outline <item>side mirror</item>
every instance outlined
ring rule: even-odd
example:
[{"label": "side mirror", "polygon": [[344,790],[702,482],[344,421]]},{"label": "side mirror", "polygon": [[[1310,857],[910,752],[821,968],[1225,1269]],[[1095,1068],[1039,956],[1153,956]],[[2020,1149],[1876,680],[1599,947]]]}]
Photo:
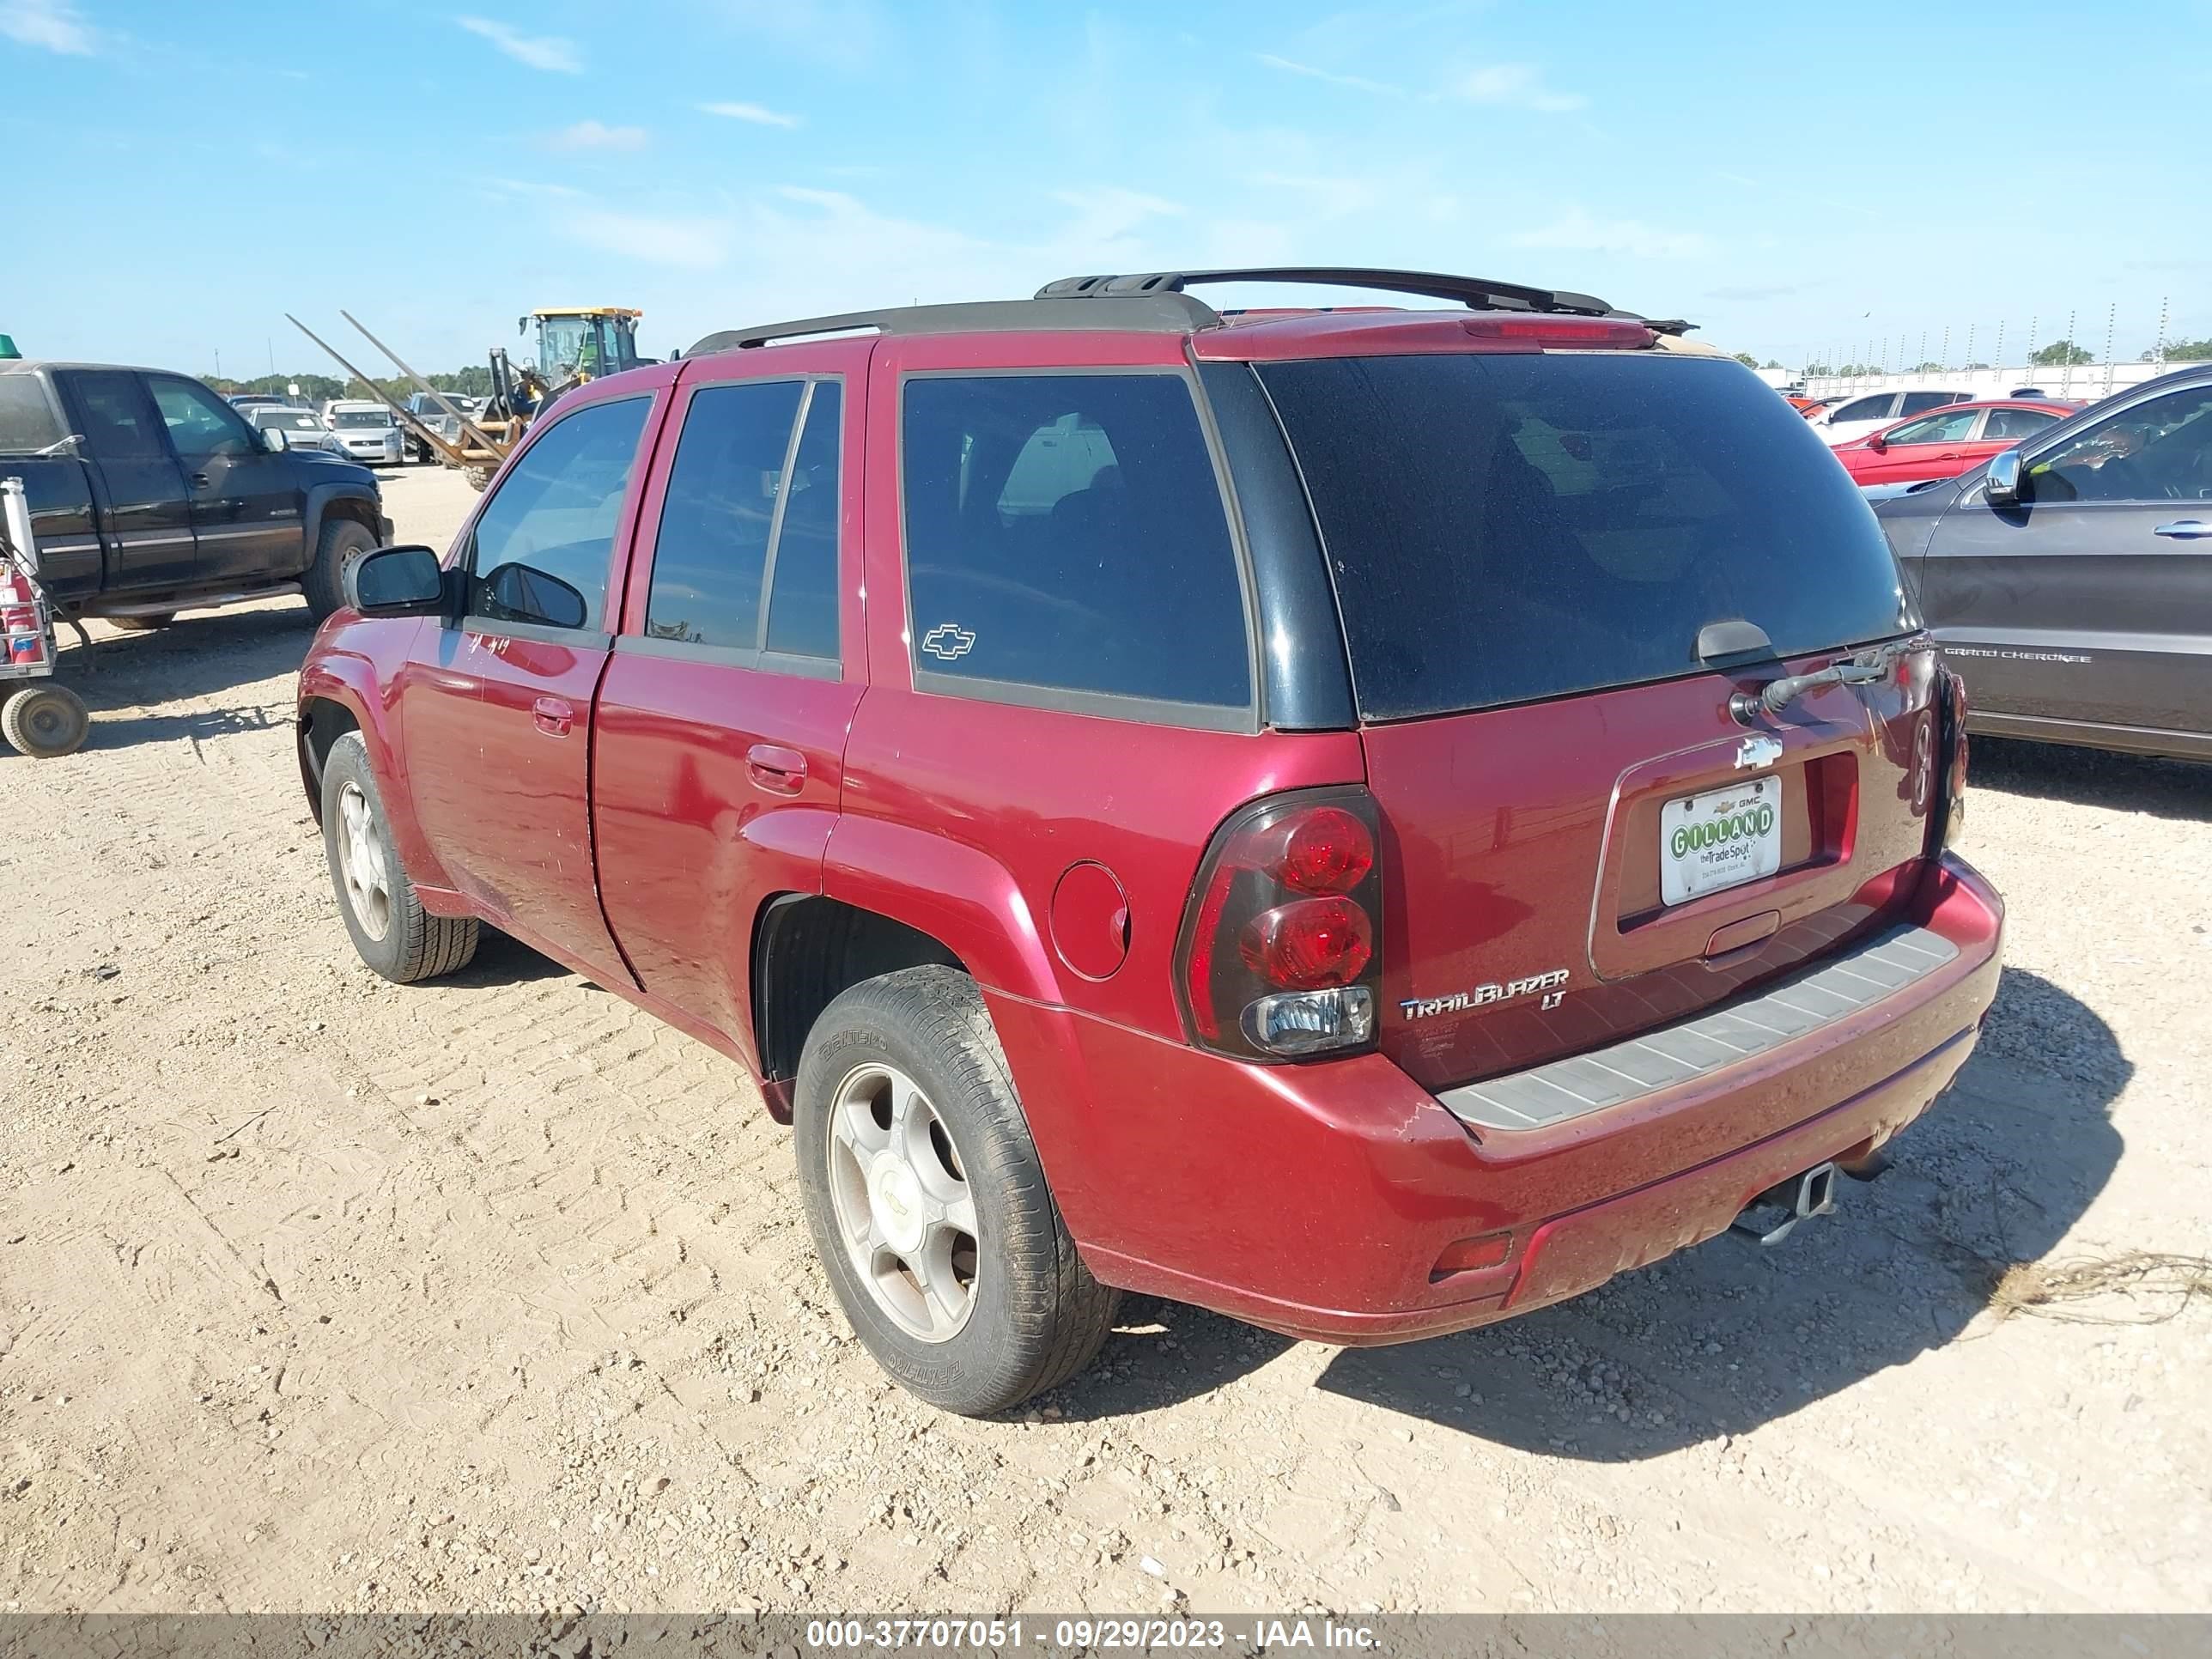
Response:
[{"label": "side mirror", "polygon": [[284,428],[272,427],[261,429],[260,435],[262,448],[270,453],[283,453],[290,447],[289,435]]},{"label": "side mirror", "polygon": [[344,574],[343,584],[347,603],[365,617],[393,617],[443,614],[445,589],[444,574],[435,551],[426,545],[408,545],[375,550],[359,560]]},{"label": "side mirror", "polygon": [[1885,453],[1890,447],[1888,440],[1880,433],[1869,434],[1865,441],[1868,448],[1876,453]]},{"label": "side mirror", "polygon": [[484,580],[479,609],[487,617],[560,629],[583,629],[588,621],[589,607],[581,592],[565,580],[522,563],[501,564]]},{"label": "side mirror", "polygon": [[1997,508],[2017,507],[2027,499],[2022,472],[2021,454],[2017,447],[2001,452],[1990,459],[1984,482],[1985,494],[1990,505]]}]

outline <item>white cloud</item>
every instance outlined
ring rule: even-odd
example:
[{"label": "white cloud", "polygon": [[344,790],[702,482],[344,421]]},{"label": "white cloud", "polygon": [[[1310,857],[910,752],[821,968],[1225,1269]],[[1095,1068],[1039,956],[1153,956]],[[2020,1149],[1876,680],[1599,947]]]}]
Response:
[{"label": "white cloud", "polygon": [[1255,54],[1261,64],[1282,71],[1367,93],[1391,95],[1402,95],[1398,88],[1365,77],[1325,70],[1270,53]]},{"label": "white cloud", "polygon": [[1379,192],[1374,182],[1354,177],[1273,172],[1264,172],[1255,176],[1251,182],[1259,187],[1289,192],[1300,198],[1316,214],[1323,218],[1338,218],[1362,212],[1377,204]]},{"label": "white cloud", "polygon": [[691,270],[712,270],[726,263],[733,240],[732,227],[725,220],[708,216],[656,216],[603,210],[586,210],[563,213],[554,222],[556,230],[585,245],[648,263]]},{"label": "white cloud", "polygon": [[796,129],[800,124],[799,117],[778,112],[752,103],[724,100],[702,103],[697,106],[703,112],[740,121],[787,129]]},{"label": "white cloud", "polygon": [[459,27],[491,42],[501,52],[530,67],[550,72],[580,75],[584,67],[577,44],[562,37],[526,35],[505,22],[470,15],[459,15],[453,20]]},{"label": "white cloud", "polygon": [[1511,63],[1481,66],[1461,74],[1453,84],[1453,91],[1460,97],[1472,102],[1528,109],[1547,113],[1565,112],[1583,108],[1589,100],[1580,94],[1561,92],[1547,88],[1538,68],[1526,64]]},{"label": "white cloud", "polygon": [[1571,209],[1547,226],[1513,234],[1506,239],[1510,246],[1597,252],[1645,258],[1694,258],[1711,251],[1708,239],[1698,233],[1664,230],[1632,219],[1600,220],[1580,208]]},{"label": "white cloud", "polygon": [[64,55],[92,55],[95,48],[95,33],[70,0],[0,0],[0,34],[23,45],[40,47]]},{"label": "white cloud", "polygon": [[592,118],[586,118],[547,137],[545,143],[551,148],[562,150],[607,150],[632,153],[642,149],[650,140],[646,129],[635,126],[610,126]]}]

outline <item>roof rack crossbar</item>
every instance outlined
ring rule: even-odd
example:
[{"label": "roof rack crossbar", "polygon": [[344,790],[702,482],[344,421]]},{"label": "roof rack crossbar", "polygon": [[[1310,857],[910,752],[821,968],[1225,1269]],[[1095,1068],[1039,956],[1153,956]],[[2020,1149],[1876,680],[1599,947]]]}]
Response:
[{"label": "roof rack crossbar", "polygon": [[1272,283],[1362,288],[1462,302],[1471,308],[1550,312],[1603,316],[1617,313],[1605,301],[1588,295],[1446,274],[1378,268],[1288,266],[1271,268],[1242,268],[1074,276],[1051,282],[1038,290],[1036,298],[1109,298],[1182,292],[1190,284],[1231,282]]},{"label": "roof rack crossbar", "polygon": [[884,334],[922,334],[953,331],[1006,331],[1027,330],[1109,330],[1187,334],[1219,323],[1219,314],[1202,301],[1176,291],[1115,295],[1113,305],[1100,305],[1087,297],[1079,301],[1056,295],[1029,300],[955,303],[875,309],[791,320],[754,327],[719,331],[702,338],[684,355],[688,357],[834,333],[873,330]]}]

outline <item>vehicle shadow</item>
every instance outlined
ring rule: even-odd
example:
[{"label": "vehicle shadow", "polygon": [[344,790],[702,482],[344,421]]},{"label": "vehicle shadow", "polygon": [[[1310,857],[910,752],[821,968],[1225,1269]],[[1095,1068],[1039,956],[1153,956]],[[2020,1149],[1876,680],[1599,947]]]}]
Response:
[{"label": "vehicle shadow", "polygon": [[2187,821],[2212,821],[2212,763],[2158,759],[2067,745],[1977,736],[1973,739],[1970,773],[1968,823],[1972,823],[1972,791],[1981,787],[2035,799],[2059,800]]},{"label": "vehicle shadow", "polygon": [[94,623],[91,645],[80,644],[68,628],[61,629],[57,673],[92,709],[94,724],[92,743],[100,744],[103,710],[207,696],[229,689],[296,672],[313,634],[313,621],[301,601],[294,600],[230,611],[190,615],[164,629],[138,633],[108,633]]},{"label": "vehicle shadow", "polygon": [[[1838,1214],[1807,1224],[1776,1249],[1727,1235],[1557,1307],[1468,1333],[1401,1346],[1338,1352],[1318,1379],[1322,1388],[1518,1449],[1597,1461],[1645,1460],[1781,1417],[1959,1337],[1984,1310],[2007,1268],[2040,1259],[2057,1245],[2108,1179],[2123,1149],[2108,1110],[2133,1070],[2106,1023],[2084,1004],[2035,975],[2008,968],[1982,1043],[1947,1094],[1893,1146],[1893,1168],[1875,1183],[1841,1182]],[[1048,1398],[1067,1419],[1107,1417],[1156,1409],[1219,1386],[1280,1354],[1286,1341],[1196,1309],[1133,1303],[1097,1364]]]},{"label": "vehicle shadow", "polygon": [[557,978],[575,978],[580,987],[597,993],[603,988],[507,934],[487,925],[482,928],[477,950],[467,966],[439,979],[440,986],[457,989],[483,989]]}]

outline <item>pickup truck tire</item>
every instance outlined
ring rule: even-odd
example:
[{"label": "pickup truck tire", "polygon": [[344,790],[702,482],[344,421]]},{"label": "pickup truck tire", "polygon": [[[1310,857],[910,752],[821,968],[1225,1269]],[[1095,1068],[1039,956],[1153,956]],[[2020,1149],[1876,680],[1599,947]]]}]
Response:
[{"label": "pickup truck tire", "polygon": [[1078,1255],[1049,1189],[986,1008],[971,978],[954,969],[930,964],[870,979],[840,994],[813,1024],[805,1044],[794,1094],[794,1143],[810,1227],[831,1285],[856,1334],[891,1378],[928,1403],[967,1416],[994,1414],[1069,1379],[1094,1357],[1113,1324],[1120,1293],[1095,1281]]},{"label": "pickup truck tire", "polygon": [[149,631],[167,627],[174,622],[176,612],[106,617],[109,625],[120,631],[128,632]]},{"label": "pickup truck tire", "polygon": [[356,521],[343,518],[331,518],[322,526],[313,561],[301,580],[312,616],[319,623],[345,604],[343,577],[349,567],[377,545],[374,535]]},{"label": "pickup truck tire", "polygon": [[338,738],[324,764],[322,785],[323,826],[328,866],[343,920],[358,956],[374,971],[395,983],[414,983],[456,971],[473,958],[481,932],[477,919],[438,916],[424,910],[400,859],[360,734],[349,732]]},{"label": "pickup truck tire", "polygon": [[20,753],[33,758],[58,757],[73,752],[84,743],[89,729],[88,713],[82,699],[65,687],[50,684],[34,684],[21,689],[0,690],[5,700],[0,706],[0,737]]}]

